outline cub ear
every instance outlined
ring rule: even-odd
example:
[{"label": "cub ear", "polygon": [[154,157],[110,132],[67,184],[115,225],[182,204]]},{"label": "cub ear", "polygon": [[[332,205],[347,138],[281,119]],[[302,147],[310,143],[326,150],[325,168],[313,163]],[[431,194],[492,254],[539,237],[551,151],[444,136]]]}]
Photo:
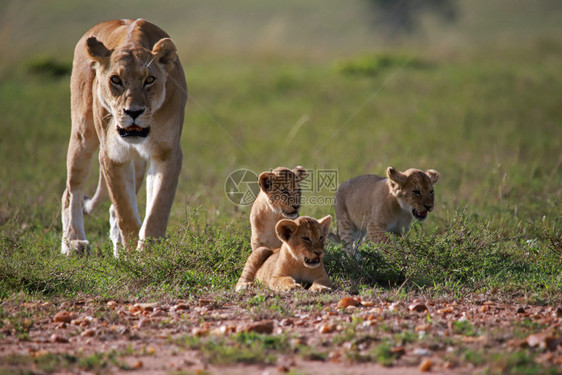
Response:
[{"label": "cub ear", "polygon": [[429,177],[432,184],[434,184],[438,182],[440,175],[438,171],[431,169],[430,169],[425,172],[428,176]]},{"label": "cub ear", "polygon": [[393,181],[395,183],[400,187],[401,187],[406,183],[407,179],[406,175],[405,175],[399,171],[392,167],[388,167],[386,173],[387,176],[389,180]]},{"label": "cub ear", "polygon": [[276,231],[278,238],[282,240],[284,242],[288,242],[291,237],[295,232],[296,231],[298,226],[297,223],[292,220],[285,219],[281,219],[277,224],[276,227]]},{"label": "cub ear", "polygon": [[296,176],[296,181],[299,182],[305,179],[308,175],[307,171],[301,166],[296,166],[293,170],[293,172]]},{"label": "cub ear", "polygon": [[86,50],[89,57],[96,62],[103,63],[107,62],[113,51],[108,49],[103,43],[99,41],[96,37],[92,36],[92,37],[88,38],[86,42]]},{"label": "cub ear", "polygon": [[272,190],[273,186],[273,182],[275,178],[275,174],[271,172],[264,172],[259,175],[258,179],[258,183],[260,187],[260,188],[263,192],[268,193]]},{"label": "cub ear", "polygon": [[328,215],[319,220],[319,221],[323,235],[326,237],[328,236],[330,230],[330,226],[332,221],[332,219],[331,215]]},{"label": "cub ear", "polygon": [[175,62],[177,58],[177,50],[175,45],[170,38],[162,38],[153,46],[152,53],[156,58],[159,63],[163,65],[168,72],[172,70],[174,67]]}]

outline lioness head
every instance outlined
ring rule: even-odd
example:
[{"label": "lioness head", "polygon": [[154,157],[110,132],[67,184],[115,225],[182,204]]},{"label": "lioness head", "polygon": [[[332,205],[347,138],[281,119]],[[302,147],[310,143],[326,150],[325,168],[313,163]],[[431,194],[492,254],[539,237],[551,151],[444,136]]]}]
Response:
[{"label": "lioness head", "polygon": [[175,44],[168,38],[161,39],[153,46],[152,50],[130,44],[126,44],[110,50],[101,42],[94,37],[90,37],[87,41],[86,51],[91,60],[98,81],[97,98],[114,119],[117,131],[121,138],[130,143],[140,143],[149,135],[153,114],[163,105],[166,95],[166,84],[168,73],[174,68],[177,57]]},{"label": "lioness head", "polygon": [[261,191],[267,196],[269,204],[276,210],[281,212],[283,216],[290,219],[294,219],[298,217],[301,204],[301,195],[300,182],[308,175],[304,168],[297,166],[292,170],[287,168],[279,167],[270,172],[264,172],[259,175],[258,181]]},{"label": "lioness head", "polygon": [[318,221],[310,217],[305,216],[292,220],[283,219],[278,222],[276,226],[276,232],[279,239],[286,243],[293,258],[304,265],[305,267],[312,268],[318,267],[321,263],[324,253],[325,241],[328,235],[332,218],[328,215]]},{"label": "lioness head", "polygon": [[410,211],[413,217],[419,220],[424,220],[427,216],[428,212],[432,211],[434,204],[434,191],[433,186],[439,179],[439,173],[431,168],[425,172],[417,169],[409,169],[404,172],[401,172],[391,167],[386,170],[391,193],[397,198],[402,209]]}]

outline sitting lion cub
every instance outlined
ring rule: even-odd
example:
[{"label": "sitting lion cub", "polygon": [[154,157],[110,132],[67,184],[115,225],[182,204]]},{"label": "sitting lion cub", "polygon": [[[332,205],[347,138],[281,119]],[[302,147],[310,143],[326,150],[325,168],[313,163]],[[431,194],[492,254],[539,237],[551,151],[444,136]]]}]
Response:
[{"label": "sitting lion cub", "polygon": [[282,242],[281,248],[274,250],[264,247],[253,250],[248,259],[241,276],[236,285],[236,291],[241,290],[252,284],[255,277],[274,290],[289,290],[301,287],[300,283],[313,283],[308,290],[313,291],[331,290],[333,286],[324,268],[322,260],[324,253],[325,240],[328,235],[332,217],[328,215],[318,221],[310,217],[301,217],[294,220],[283,219],[278,222],[275,229],[278,237]]},{"label": "sitting lion cub", "polygon": [[367,239],[376,243],[390,242],[385,232],[400,234],[408,229],[413,218],[423,221],[434,206],[434,192],[433,185],[439,180],[439,173],[431,169],[424,172],[417,169],[408,169],[403,173],[389,166],[386,172],[386,178],[374,175],[365,175],[353,178],[343,183],[336,193],[335,202],[338,236],[349,248],[366,233]]},{"label": "sitting lion cub", "polygon": [[266,247],[271,249],[275,249],[281,247],[281,240],[276,236],[275,228],[278,221],[282,219],[296,219],[299,215],[301,200],[300,182],[307,176],[306,170],[298,165],[293,170],[282,167],[275,168],[270,172],[264,172],[259,175],[258,182],[260,187],[260,191],[252,207],[250,216],[251,230],[251,244],[252,250],[262,247]]}]

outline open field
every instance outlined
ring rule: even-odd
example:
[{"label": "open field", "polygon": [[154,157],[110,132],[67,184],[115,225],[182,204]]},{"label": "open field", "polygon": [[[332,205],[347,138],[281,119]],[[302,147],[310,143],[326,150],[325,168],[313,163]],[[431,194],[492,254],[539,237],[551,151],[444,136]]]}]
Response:
[{"label": "open field", "polygon": [[[245,374],[289,370],[296,374],[387,371],[416,374],[423,359],[430,359],[434,373],[556,373],[562,364],[562,206],[562,9],[553,2],[502,8],[481,2],[460,2],[458,22],[442,25],[430,16],[423,19],[423,33],[383,41],[368,24],[360,1],[346,8],[331,0],[313,17],[315,2],[270,3],[247,0],[222,7],[214,2],[191,4],[174,0],[164,10],[141,0],[142,9],[127,15],[131,2],[122,2],[110,13],[101,4],[80,7],[69,1],[35,2],[0,2],[0,131],[0,372],[23,373],[134,371],[150,373],[221,373],[225,368]],[[166,240],[149,251],[113,259],[107,221],[108,201],[85,221],[93,252],[87,259],[60,256],[60,199],[65,183],[65,158],[70,127],[68,75],[74,43],[89,26],[104,19],[143,16],[168,30],[177,44],[186,71],[190,94],[182,138],[184,163]],[[340,183],[358,174],[384,173],[385,167],[435,169],[442,174],[436,189],[436,208],[422,225],[417,225],[393,247],[361,246],[364,262],[347,257],[339,245],[327,244],[326,269],[339,288],[332,294],[310,295],[306,291],[276,295],[261,287],[238,294],[232,291],[250,249],[249,206],[234,206],[224,188],[229,174],[243,168],[258,173],[275,166],[310,168],[314,177],[304,195],[302,214],[318,217],[334,213],[331,202],[336,184],[320,182],[328,172]],[[52,318],[63,310],[75,315],[77,322],[64,328]],[[349,295],[360,296],[365,305],[341,309],[337,302]],[[266,321],[266,333],[247,332],[252,321]],[[93,165],[89,193],[94,192],[98,169]],[[142,211],[145,191],[138,199]]]}]

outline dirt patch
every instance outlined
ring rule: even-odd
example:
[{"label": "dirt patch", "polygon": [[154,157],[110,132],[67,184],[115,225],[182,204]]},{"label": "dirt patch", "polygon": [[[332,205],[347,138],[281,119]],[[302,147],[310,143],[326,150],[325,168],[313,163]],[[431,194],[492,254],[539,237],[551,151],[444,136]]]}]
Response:
[{"label": "dirt patch", "polygon": [[8,300],[1,304],[0,372],[22,373],[26,371],[45,373],[86,371],[92,373],[119,372],[155,374],[186,373],[234,374],[272,374],[290,372],[302,374],[367,374],[470,373],[485,369],[495,372],[516,372],[517,367],[536,368],[536,373],[553,372],[562,365],[562,341],[561,336],[562,311],[559,307],[504,303],[495,301],[458,301],[410,300],[392,302],[343,295],[310,296],[306,293],[276,295],[247,292],[241,295],[212,296],[195,300],[140,303],[94,300],[16,303]]}]

